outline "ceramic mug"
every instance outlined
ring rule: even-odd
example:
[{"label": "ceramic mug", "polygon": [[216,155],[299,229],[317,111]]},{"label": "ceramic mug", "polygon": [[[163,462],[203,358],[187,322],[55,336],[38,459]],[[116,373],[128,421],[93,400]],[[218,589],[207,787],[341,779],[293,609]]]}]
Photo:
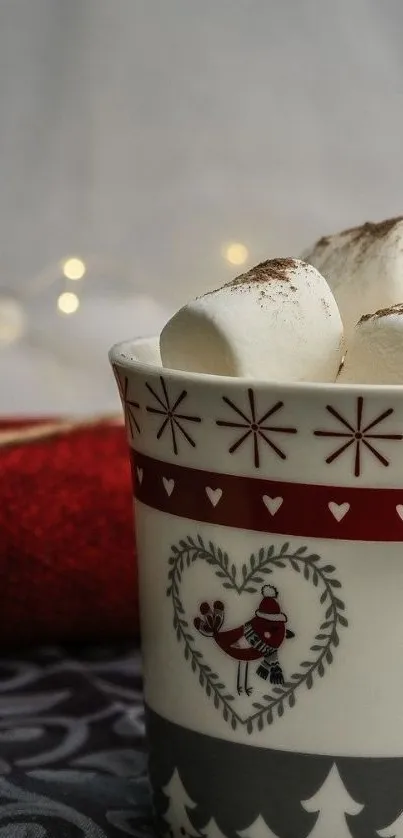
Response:
[{"label": "ceramic mug", "polygon": [[110,354],[124,408],[132,465],[140,580],[140,599],[151,778],[158,831],[160,835],[259,838],[403,836],[403,387],[306,384],[275,384],[162,369],[156,340],[121,343]]}]

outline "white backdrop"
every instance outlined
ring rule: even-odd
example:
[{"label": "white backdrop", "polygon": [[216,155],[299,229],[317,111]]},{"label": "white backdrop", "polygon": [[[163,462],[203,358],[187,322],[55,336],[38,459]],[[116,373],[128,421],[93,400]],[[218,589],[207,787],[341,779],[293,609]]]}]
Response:
[{"label": "white backdrop", "polygon": [[[296,254],[319,235],[347,225],[403,213],[403,3],[398,0],[220,0],[0,0],[0,283],[17,294],[31,292],[40,281],[44,290],[26,305],[30,319],[24,341],[0,349],[0,412],[56,410],[63,412],[109,409],[117,403],[105,360],[105,348],[112,340],[160,327],[166,315],[188,296],[221,282],[242,270],[228,265],[222,257],[223,242],[242,241],[250,251],[246,267],[267,256]],[[57,314],[56,301],[61,289],[59,262],[68,256],[81,255],[89,269],[80,286],[81,309],[69,317]]]}]

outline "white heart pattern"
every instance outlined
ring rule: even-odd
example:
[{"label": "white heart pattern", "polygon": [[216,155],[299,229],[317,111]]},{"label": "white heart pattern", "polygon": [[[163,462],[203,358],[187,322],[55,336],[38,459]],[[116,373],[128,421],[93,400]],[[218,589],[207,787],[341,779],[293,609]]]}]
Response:
[{"label": "white heart pattern", "polygon": [[337,504],[336,502],[330,501],[328,505],[329,510],[337,522],[340,522],[345,516],[348,512],[350,508],[350,504],[346,502],[341,504]]},{"label": "white heart pattern", "polygon": [[138,480],[140,485],[142,484],[143,476],[143,469],[139,467],[136,467],[136,471]]},{"label": "white heart pattern", "polygon": [[210,501],[214,508],[215,507],[216,507],[219,502],[221,498],[223,493],[221,488],[212,489],[211,487],[207,486],[205,489],[206,494]]},{"label": "white heart pattern", "polygon": [[396,508],[397,513],[399,517],[403,522],[403,504],[398,504],[396,507]]},{"label": "white heart pattern", "polygon": [[171,496],[172,493],[175,485],[175,481],[171,478],[172,479],[168,479],[165,477],[163,477],[162,480],[165,490],[168,496]]},{"label": "white heart pattern", "polygon": [[283,498],[279,496],[274,498],[273,498],[265,494],[262,499],[269,513],[273,516],[277,513],[281,506],[283,502]]}]

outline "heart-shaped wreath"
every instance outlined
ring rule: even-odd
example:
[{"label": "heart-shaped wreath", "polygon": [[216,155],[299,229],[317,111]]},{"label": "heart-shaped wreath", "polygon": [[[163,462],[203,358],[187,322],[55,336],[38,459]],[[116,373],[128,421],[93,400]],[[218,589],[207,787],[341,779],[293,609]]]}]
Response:
[{"label": "heart-shaped wreath", "polygon": [[[246,726],[247,733],[252,733],[256,725],[259,731],[263,729],[265,723],[272,724],[276,717],[282,717],[286,709],[295,707],[297,690],[304,684],[308,690],[312,688],[316,676],[323,677],[328,666],[332,664],[334,650],[339,644],[339,626],[348,627],[343,601],[335,594],[342,584],[335,576],[335,566],[324,563],[319,555],[308,553],[305,545],[291,553],[289,543],[285,543],[277,553],[273,545],[261,547],[257,554],[253,554],[238,572],[236,565],[231,563],[227,553],[209,541],[207,546],[199,534],[196,538],[188,537],[171,547],[169,566],[167,595],[171,598],[173,609],[173,623],[178,641],[183,644],[185,657],[206,693],[212,700],[216,709],[221,711],[224,719],[235,730],[239,724]],[[272,694],[263,695],[262,702],[252,702],[253,712],[246,718],[242,718],[234,707],[234,698],[220,678],[205,661],[203,654],[198,648],[181,599],[181,584],[184,571],[197,561],[203,561],[210,565],[224,588],[233,590],[239,595],[257,593],[266,573],[271,574],[274,570],[289,567],[320,591],[319,601],[323,609],[323,617],[310,648],[314,655],[300,663],[299,670],[282,683],[272,687]]]}]

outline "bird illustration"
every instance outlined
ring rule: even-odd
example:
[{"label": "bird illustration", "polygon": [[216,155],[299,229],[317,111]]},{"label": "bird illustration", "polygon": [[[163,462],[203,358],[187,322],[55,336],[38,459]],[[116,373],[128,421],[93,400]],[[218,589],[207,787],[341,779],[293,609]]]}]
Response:
[{"label": "bird illustration", "polygon": [[277,600],[278,590],[269,584],[262,587],[262,599],[256,611],[249,621],[233,629],[224,630],[225,606],[221,601],[216,601],[211,605],[204,601],[200,607],[200,615],[194,619],[194,625],[197,631],[204,636],[212,638],[221,650],[238,662],[237,677],[237,691],[239,695],[244,692],[249,696],[253,691],[248,681],[249,662],[260,661],[256,674],[264,680],[269,679],[270,683],[280,685],[284,683],[284,675],[278,659],[278,652],[285,639],[295,637],[294,633],[286,628],[287,616],[283,613]]}]

